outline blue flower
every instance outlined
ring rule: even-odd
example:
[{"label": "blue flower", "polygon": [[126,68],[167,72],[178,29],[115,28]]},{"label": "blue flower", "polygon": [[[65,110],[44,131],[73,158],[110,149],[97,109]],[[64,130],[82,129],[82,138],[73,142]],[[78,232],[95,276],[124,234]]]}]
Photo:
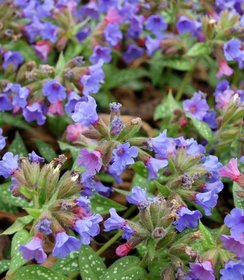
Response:
[{"label": "blue flower", "polygon": [[38,125],[42,125],[45,123],[46,117],[44,114],[45,107],[40,104],[41,103],[35,102],[34,103],[26,107],[23,111],[23,115],[26,121],[29,122],[36,121]]},{"label": "blue flower", "polygon": [[118,24],[116,23],[111,23],[107,25],[104,31],[104,34],[106,42],[113,47],[117,45],[122,38],[122,32],[121,32]]},{"label": "blue flower", "polygon": [[211,211],[217,204],[218,196],[215,190],[211,190],[213,191],[209,191],[202,193],[200,193],[196,194],[195,200],[197,204],[201,206],[204,210],[206,215],[209,216],[211,215]]},{"label": "blue flower", "polygon": [[220,274],[222,275],[220,279],[221,280],[243,280],[244,272],[244,261],[242,260],[238,260],[240,261],[235,262],[231,260],[225,264],[224,268],[220,270]]},{"label": "blue flower", "polygon": [[64,86],[57,81],[55,80],[51,80],[46,82],[45,82],[42,87],[42,91],[44,96],[46,96],[50,103],[55,103],[56,101],[65,99],[66,95],[66,90]]},{"label": "blue flower", "polygon": [[18,159],[19,159],[17,155],[14,156],[14,155],[10,152],[5,153],[5,154],[0,162],[0,176],[4,176],[2,177],[7,178],[13,174],[18,168]]},{"label": "blue flower", "polygon": [[16,52],[8,51],[4,53],[4,61],[2,65],[3,69],[5,69],[6,70],[11,64],[15,72],[19,66],[24,62],[24,59],[22,55],[18,52]]},{"label": "blue flower", "polygon": [[158,177],[158,171],[163,168],[167,166],[168,164],[168,160],[164,160],[156,159],[152,157],[151,157],[146,161],[146,165],[148,170],[148,180],[155,179],[159,178]]},{"label": "blue flower", "polygon": [[111,56],[111,52],[110,48],[97,45],[93,50],[93,54],[91,55],[89,59],[92,64],[95,64],[99,62],[99,60],[101,60],[105,63],[109,63],[110,62],[112,58]]},{"label": "blue flower", "polygon": [[0,151],[5,147],[6,143],[6,137],[5,137],[2,135],[3,131],[1,127],[0,130]]},{"label": "blue flower", "polygon": [[72,252],[75,251],[79,250],[81,246],[81,241],[78,239],[72,236],[67,235],[63,230],[62,232],[58,232],[55,236],[55,246],[52,252],[52,255],[56,257],[63,258],[64,258]]},{"label": "blue flower", "polygon": [[127,49],[123,55],[123,58],[127,64],[131,63],[134,60],[142,56],[144,52],[144,49],[141,48],[134,44],[130,44],[127,48]]},{"label": "blue flower", "polygon": [[45,162],[44,158],[39,156],[34,152],[36,151],[32,151],[32,153],[29,153],[29,160],[33,163],[41,163]]},{"label": "blue flower", "polygon": [[164,20],[164,19],[161,15],[157,14],[153,15],[151,15],[147,20],[145,26],[147,30],[152,32],[156,37],[161,38],[162,38],[162,32],[167,29],[167,24]]}]

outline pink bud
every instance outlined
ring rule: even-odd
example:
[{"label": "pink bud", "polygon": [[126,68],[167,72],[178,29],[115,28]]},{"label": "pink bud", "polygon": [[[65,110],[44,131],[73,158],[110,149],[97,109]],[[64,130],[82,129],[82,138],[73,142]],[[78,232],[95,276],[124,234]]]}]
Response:
[{"label": "pink bud", "polygon": [[234,181],[238,183],[239,183],[241,175],[240,171],[238,169],[237,163],[237,159],[231,159],[227,165],[221,168],[219,174],[220,176],[229,178]]},{"label": "pink bud", "polygon": [[179,121],[179,125],[182,127],[183,127],[187,125],[187,121],[184,117],[184,119],[180,119]]},{"label": "pink bud", "polygon": [[40,41],[36,43],[37,44],[33,46],[38,57],[42,59],[43,62],[46,62],[47,60],[48,53],[50,52],[52,47],[51,48],[51,44],[45,41]]},{"label": "pink bud", "polygon": [[123,244],[117,247],[116,250],[116,255],[120,256],[120,257],[128,255],[128,254],[131,250],[132,248],[130,244],[128,243],[124,243],[126,244]]},{"label": "pink bud", "polygon": [[58,100],[56,102],[51,104],[48,109],[48,113],[52,115],[59,115],[63,116],[64,114],[62,101]]},{"label": "pink bud", "polygon": [[223,76],[231,76],[233,73],[233,69],[230,67],[229,66],[225,60],[222,60],[221,62],[220,60],[219,67],[216,77],[217,75],[217,78],[221,78]]},{"label": "pink bud", "polygon": [[78,123],[74,124],[71,124],[67,126],[66,133],[66,137],[67,141],[72,142],[74,142],[78,140],[82,132],[86,131],[87,129],[87,128]]}]

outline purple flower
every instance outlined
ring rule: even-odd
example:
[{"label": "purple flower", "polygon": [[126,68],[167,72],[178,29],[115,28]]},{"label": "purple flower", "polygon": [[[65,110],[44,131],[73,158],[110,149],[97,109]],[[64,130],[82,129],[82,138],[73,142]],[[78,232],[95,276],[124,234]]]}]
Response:
[{"label": "purple flower", "polygon": [[180,34],[184,33],[189,32],[194,36],[196,36],[198,25],[196,21],[190,19],[185,16],[180,16],[177,22],[176,26],[177,30],[179,33]]},{"label": "purple flower", "polygon": [[213,269],[212,265],[210,261],[205,261],[201,263],[190,263],[190,269],[188,273],[188,274],[191,278],[189,279],[196,280],[194,279],[201,280],[215,280],[214,272]]},{"label": "purple flower", "polygon": [[104,34],[106,42],[113,47],[117,45],[122,38],[122,32],[121,32],[118,24],[116,23],[111,23],[107,25],[104,31]]},{"label": "purple flower", "polygon": [[44,96],[46,96],[50,103],[55,103],[56,101],[65,99],[66,95],[66,91],[65,87],[61,86],[63,85],[58,82],[59,81],[54,80],[50,80],[50,81],[45,82],[42,87],[42,91]]},{"label": "purple flower", "polygon": [[35,228],[37,231],[45,234],[48,235],[52,233],[51,227],[52,221],[46,218],[42,219],[41,219],[37,225],[36,224]]},{"label": "purple flower", "polygon": [[147,30],[152,32],[156,37],[161,38],[162,38],[162,32],[167,28],[167,24],[164,20],[164,19],[161,15],[157,14],[153,15],[151,15],[147,20],[145,26]]},{"label": "purple flower", "polygon": [[90,96],[87,96],[87,97],[83,99],[77,103],[76,104],[74,109],[74,113],[72,114],[72,118],[75,122],[79,122],[82,125],[87,126],[96,124],[98,122],[99,118],[97,113],[96,110],[97,105],[95,99]]},{"label": "purple flower", "polygon": [[222,275],[220,279],[221,280],[243,280],[244,272],[244,262],[243,260],[237,261],[239,262],[235,262],[231,260],[225,264],[224,268],[220,270],[220,274]]},{"label": "purple flower", "polygon": [[44,114],[44,108],[40,103],[36,102],[34,102],[34,103],[26,107],[23,111],[23,115],[26,121],[29,122],[36,121],[38,125],[42,125],[45,123],[46,117]]},{"label": "purple flower", "polygon": [[83,5],[79,8],[78,12],[79,16],[83,19],[83,18],[85,19],[86,17],[90,17],[96,19],[99,17],[99,13],[98,9],[97,4],[96,2],[90,2],[85,5]]},{"label": "purple flower", "polygon": [[80,166],[84,167],[86,170],[82,175],[82,177],[83,181],[90,177],[94,176],[97,172],[99,172],[102,166],[101,152],[95,151],[90,152],[85,148],[84,148],[80,150],[79,155],[77,160],[77,164]]},{"label": "purple flower", "polygon": [[156,157],[164,159],[168,158],[168,156],[176,153],[176,144],[173,138],[171,138],[167,137],[167,130],[164,130],[163,132],[159,134],[159,136],[152,138],[151,137],[148,141],[148,146],[154,150],[156,154]]},{"label": "purple flower", "polygon": [[222,168],[222,164],[219,162],[217,157],[212,155],[205,157],[204,162],[203,164],[202,164],[205,169],[211,173],[212,173],[213,176],[217,177],[221,168]]},{"label": "purple flower", "polygon": [[4,53],[4,60],[3,65],[2,65],[4,70],[6,70],[11,64],[15,72],[19,66],[24,62],[24,59],[20,53],[18,52],[16,52],[8,51]]},{"label": "purple flower", "polygon": [[19,87],[21,86],[17,84],[15,85],[15,89],[14,91],[12,87],[12,89],[14,94],[13,99],[13,105],[17,107],[24,108],[27,104],[27,99],[30,93],[29,89],[25,87]]},{"label": "purple flower", "polygon": [[219,180],[215,180],[217,181],[207,183],[205,184],[204,189],[208,191],[212,191],[212,190],[216,192],[217,193],[221,192],[222,191],[224,187],[223,183]]},{"label": "purple flower", "polygon": [[122,108],[122,104],[114,102],[111,102],[109,105],[111,112],[115,113],[119,113],[120,111],[121,106]]},{"label": "purple flower", "polygon": [[204,210],[206,215],[209,216],[211,215],[211,210],[216,206],[218,198],[218,196],[215,190],[211,190],[213,191],[209,191],[202,193],[200,193],[196,194],[195,200],[197,204],[201,206]]},{"label": "purple flower", "polygon": [[216,129],[217,125],[216,117],[217,113],[214,111],[210,111],[208,112],[207,112],[203,118],[203,121],[208,124],[211,129]]},{"label": "purple flower", "polygon": [[113,191],[113,189],[104,185],[99,181],[94,181],[94,185],[97,192],[102,195],[108,197],[110,196]]},{"label": "purple flower", "polygon": [[190,114],[193,117],[201,121],[203,119],[207,112],[209,108],[205,98],[203,98],[203,96],[201,92],[196,92],[192,98],[184,101],[183,104],[184,111]]},{"label": "purple flower", "polygon": [[130,21],[130,26],[126,35],[127,37],[135,39],[139,38],[140,35],[143,30],[143,26],[144,18],[143,16],[134,16]]},{"label": "purple flower", "polygon": [[178,220],[173,223],[178,231],[181,232],[186,228],[196,228],[198,225],[198,221],[202,216],[201,212],[197,210],[196,211],[192,211],[185,207],[181,207],[178,213]]},{"label": "purple flower", "polygon": [[118,175],[119,175],[125,170],[126,166],[135,163],[134,158],[137,157],[138,153],[138,149],[135,147],[130,147],[130,145],[127,141],[127,143],[123,144],[117,146],[117,148],[113,150],[113,154],[112,161],[111,170]]},{"label": "purple flower", "polygon": [[6,143],[6,137],[5,137],[2,135],[3,131],[1,127],[0,130],[0,151],[5,147]]},{"label": "purple flower", "polygon": [[90,208],[90,202],[89,198],[88,198],[84,196],[81,196],[75,199],[76,204],[77,203],[79,207],[86,209],[88,212]]},{"label": "purple flower", "polygon": [[32,151],[32,153],[29,153],[29,160],[33,163],[41,163],[45,162],[44,158],[39,156],[34,152],[36,151]]},{"label": "purple flower", "polygon": [[32,240],[28,243],[26,245],[22,245],[19,247],[19,251],[21,252],[24,259],[29,260],[35,259],[37,262],[38,263],[43,263],[47,258],[47,256],[43,249],[43,243],[42,239],[37,236],[34,236]]},{"label": "purple flower", "polygon": [[224,47],[224,54],[227,61],[232,61],[237,59],[242,55],[241,46],[241,41],[238,39],[234,38],[225,43],[223,49]]},{"label": "purple flower", "polygon": [[99,0],[98,3],[99,10],[103,12],[106,12],[110,7],[118,5],[117,4],[118,0]]},{"label": "purple flower", "polygon": [[104,83],[104,73],[102,67],[103,63],[102,59],[101,61],[100,59],[98,63],[88,67],[88,74],[83,75],[81,79],[80,80],[81,85],[82,83],[83,89],[83,95],[87,96],[91,94],[96,93],[98,92],[100,88],[100,84]]},{"label": "purple flower", "polygon": [[205,149],[202,145],[197,143],[198,142],[193,139],[187,139],[186,142],[187,145],[186,148],[187,155],[196,155],[203,154],[205,153]]},{"label": "purple flower", "polygon": [[234,91],[230,90],[232,89],[228,89],[224,91],[220,93],[219,93],[215,96],[215,100],[217,104],[216,105],[217,108],[225,109],[228,106],[234,95]]},{"label": "purple flower", "polygon": [[93,50],[93,54],[91,55],[89,59],[92,64],[95,64],[99,62],[99,60],[101,60],[105,63],[109,63],[110,62],[112,58],[111,56],[111,52],[110,48],[97,45]]},{"label": "purple flower", "polygon": [[122,121],[119,116],[114,116],[114,117],[111,122],[110,128],[111,132],[113,135],[117,135],[123,130],[125,126],[123,122]]},{"label": "purple flower", "polygon": [[65,109],[66,113],[70,116],[74,113],[75,106],[80,100],[81,102],[81,97],[74,91],[73,91],[68,94],[67,103],[65,105]]},{"label": "purple flower", "polygon": [[144,52],[144,50],[136,45],[134,44],[130,44],[127,48],[126,52],[123,54],[123,58],[127,64],[131,63],[134,60],[142,56]]},{"label": "purple flower", "polygon": [[81,30],[76,34],[77,40],[81,43],[88,37],[91,31],[91,29],[87,27]]},{"label": "purple flower", "polygon": [[146,161],[146,165],[148,170],[148,180],[155,179],[159,178],[158,177],[158,171],[163,168],[167,166],[168,165],[168,161],[166,160],[154,159],[156,158],[151,157]]},{"label": "purple flower", "polygon": [[126,220],[119,216],[114,208],[112,208],[109,210],[110,216],[104,223],[105,231],[109,231],[113,230],[120,229],[124,230],[123,238],[127,239],[126,240],[130,239],[130,238],[134,233],[133,229],[128,225]]},{"label": "purple flower", "polygon": [[86,245],[90,244],[91,240],[91,238],[99,234],[100,230],[99,223],[103,220],[101,215],[97,214],[96,215],[88,216],[81,220],[78,220],[75,222],[74,229],[79,233],[81,242],[82,244]]},{"label": "purple flower", "polygon": [[131,191],[131,194],[126,197],[127,199],[127,200],[130,204],[139,205],[146,203],[148,200],[147,194],[146,190],[138,186],[134,186]]},{"label": "purple flower", "polygon": [[3,93],[1,94],[0,95],[0,112],[9,111],[13,109],[13,107],[12,103],[10,99],[7,95],[8,94]]},{"label": "purple flower", "polygon": [[160,48],[160,40],[152,38],[153,37],[147,36],[146,37],[145,45],[147,49],[147,54],[148,56],[152,56],[154,52]]},{"label": "purple flower", "polygon": [[238,258],[244,258],[244,238],[240,239],[241,240],[233,238],[235,237],[224,235],[221,236],[222,243],[223,241],[224,247],[228,250],[229,250],[235,254]]},{"label": "purple flower", "polygon": [[42,26],[41,31],[40,29],[40,34],[42,38],[42,39],[47,40],[48,40],[53,43],[55,43],[57,40],[57,27],[53,24],[50,22],[45,22]]},{"label": "purple flower", "polygon": [[52,255],[56,257],[63,258],[64,258],[72,252],[75,251],[79,250],[81,246],[81,241],[78,239],[72,236],[67,235],[63,230],[62,232],[58,232],[55,237],[56,243],[55,241],[55,246],[52,252]]},{"label": "purple flower", "polygon": [[244,156],[241,156],[240,159],[240,161],[243,165],[244,163]]},{"label": "purple flower", "polygon": [[126,222],[126,220],[118,215],[114,207],[109,210],[110,216],[111,217],[107,219],[104,223],[105,231],[109,231],[123,228]]},{"label": "purple flower", "polygon": [[244,212],[242,209],[238,208],[235,208],[225,217],[224,222],[227,227],[231,229],[230,231],[232,236],[235,238],[239,239],[239,238],[244,240]]},{"label": "purple flower", "polygon": [[4,176],[2,177],[7,178],[13,174],[18,168],[18,159],[19,159],[17,155],[14,156],[14,155],[10,152],[5,153],[5,154],[0,162],[0,176]]}]

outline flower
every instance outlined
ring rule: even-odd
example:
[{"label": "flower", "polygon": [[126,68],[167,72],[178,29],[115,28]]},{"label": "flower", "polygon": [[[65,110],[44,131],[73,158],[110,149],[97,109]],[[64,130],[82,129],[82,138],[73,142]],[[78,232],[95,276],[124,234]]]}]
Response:
[{"label": "flower", "polygon": [[0,151],[5,147],[6,143],[6,137],[5,137],[2,135],[3,131],[1,127],[0,130]]},{"label": "flower", "polygon": [[117,45],[122,38],[122,36],[123,36],[118,24],[116,23],[109,23],[106,27],[104,31],[104,34],[106,42],[113,47]]},{"label": "flower", "polygon": [[192,117],[196,118],[196,119],[201,121],[207,112],[209,108],[209,107],[206,101],[201,92],[196,92],[192,98],[184,101],[183,103],[183,107],[185,111],[185,112],[189,113]]},{"label": "flower", "polygon": [[173,223],[178,231],[181,232],[186,228],[196,228],[198,225],[198,221],[202,216],[201,212],[197,210],[193,211],[192,211],[185,207],[181,207],[178,212],[178,219]]},{"label": "flower", "polygon": [[99,223],[100,222],[103,220],[101,215],[97,214],[96,215],[92,215],[84,218],[82,220],[78,220],[75,222],[74,229],[79,233],[81,242],[82,244],[86,245],[90,244],[91,238],[99,234],[100,230]]},{"label": "flower", "polygon": [[188,275],[192,278],[190,279],[207,280],[215,280],[214,272],[213,269],[212,265],[210,261],[205,261],[201,263],[190,263],[190,269],[188,273]]},{"label": "flower", "polygon": [[14,173],[14,171],[18,169],[18,159],[19,159],[17,155],[14,156],[11,152],[10,152],[5,153],[5,154],[0,162],[0,176],[4,176],[2,177],[7,178],[10,176]]},{"label": "flower", "polygon": [[44,41],[38,41],[33,47],[35,51],[37,56],[41,59],[42,59],[43,62],[46,63],[48,55],[51,50],[52,49],[51,44],[46,41],[42,40]]},{"label": "flower", "polygon": [[160,40],[152,38],[153,37],[147,36],[146,37],[145,45],[147,49],[147,54],[148,56],[152,56],[155,51],[159,49],[160,45]]},{"label": "flower", "polygon": [[197,193],[195,199],[196,203],[201,206],[204,210],[206,215],[209,216],[211,215],[211,210],[216,206],[218,198],[218,196],[215,190],[211,190],[213,191],[209,191],[202,193]]},{"label": "flower", "polygon": [[81,241],[78,239],[72,236],[67,235],[63,230],[62,232],[58,232],[55,236],[55,240],[56,240],[55,246],[52,252],[52,255],[56,257],[63,258],[64,258],[72,252],[75,251],[79,250],[81,246]]},{"label": "flower", "polygon": [[128,202],[135,205],[140,205],[146,203],[148,200],[147,194],[146,190],[138,186],[134,186],[132,189],[131,194],[126,197]]},{"label": "flower", "polygon": [[97,45],[93,50],[93,54],[91,55],[89,59],[92,64],[95,64],[99,62],[99,60],[101,60],[105,63],[109,63],[110,62],[112,58],[111,56],[111,52],[110,48]]},{"label": "flower", "polygon": [[225,217],[224,222],[227,227],[231,229],[231,236],[238,239],[243,239],[244,241],[244,212],[242,209],[238,208],[235,208]]},{"label": "flower", "polygon": [[131,63],[134,60],[142,56],[144,52],[144,50],[140,47],[136,46],[138,45],[133,44],[129,44],[129,47],[128,45],[127,49],[123,55],[123,58],[127,64]]},{"label": "flower", "polygon": [[240,180],[241,174],[238,168],[237,159],[232,158],[228,163],[228,164],[220,169],[219,174],[220,176],[229,178],[233,181],[235,182],[239,182]]},{"label": "flower", "polygon": [[234,38],[225,43],[223,47],[224,51],[225,59],[226,57],[227,61],[232,61],[237,59],[242,55],[241,48],[241,41],[238,39]]},{"label": "flower", "polygon": [[119,116],[114,116],[114,117],[111,122],[110,127],[111,132],[113,135],[117,135],[123,130],[125,126],[123,122],[122,121]]},{"label": "flower", "polygon": [[65,105],[65,109],[66,113],[70,116],[74,113],[75,107],[75,106],[78,102],[82,100],[80,96],[74,91],[71,91],[68,95],[67,101]]},{"label": "flower", "polygon": [[93,151],[91,152],[85,148],[84,148],[80,150],[79,155],[77,160],[77,164],[80,166],[84,167],[86,170],[82,175],[82,179],[85,180],[90,177],[94,176],[97,172],[99,172],[102,166],[102,164],[101,153],[97,151]]},{"label": "flower", "polygon": [[224,247],[228,250],[229,250],[235,254],[239,259],[244,258],[244,238],[240,239],[240,240],[233,237],[232,236],[222,235],[221,237],[222,243],[223,241]]},{"label": "flower", "polygon": [[3,93],[4,94],[0,94],[0,112],[9,111],[13,109],[13,107],[12,103],[10,99],[7,95]]},{"label": "flower", "polygon": [[181,34],[188,32],[192,34],[192,36],[196,36],[197,32],[197,27],[198,29],[199,25],[195,20],[192,20],[188,18],[185,16],[180,16],[176,24],[177,31]]},{"label": "flower", "polygon": [[162,38],[162,31],[163,31],[167,28],[167,24],[162,16],[158,14],[153,14],[155,15],[151,15],[147,20],[145,26],[147,30],[152,32],[156,37],[161,38]]},{"label": "flower", "polygon": [[81,79],[80,80],[81,85],[82,83],[83,89],[83,93],[86,97],[87,96],[93,93],[97,93],[100,88],[100,84],[104,83],[104,73],[102,68],[103,62],[103,60],[99,60],[99,62],[89,67],[88,68],[88,74],[83,75]]},{"label": "flower", "polygon": [[41,219],[37,225],[35,227],[36,230],[47,235],[51,234],[52,232],[51,227],[52,221],[46,218],[42,218],[44,219]]},{"label": "flower", "polygon": [[231,279],[238,280],[243,280],[244,272],[244,261],[242,260],[238,260],[240,261],[235,262],[231,260],[225,264],[224,268],[220,270],[220,274],[222,275],[220,279],[221,280],[233,280]]},{"label": "flower", "polygon": [[24,62],[24,59],[22,55],[18,52],[17,52],[8,51],[4,53],[4,61],[2,65],[3,69],[6,70],[11,64],[15,72],[19,66]]},{"label": "flower", "polygon": [[46,117],[44,114],[44,107],[40,104],[38,102],[34,102],[33,104],[26,107],[23,111],[23,115],[26,121],[29,122],[36,121],[38,125],[42,125],[45,123]]},{"label": "flower", "polygon": [[163,168],[167,166],[168,165],[168,161],[166,160],[154,159],[156,158],[150,157],[146,162],[146,167],[147,165],[149,175],[148,176],[148,180],[155,179],[159,178],[158,177],[158,171]]},{"label": "flower", "polygon": [[32,153],[29,153],[29,160],[33,163],[41,163],[45,162],[44,158],[39,156],[34,152],[36,151],[32,151]]},{"label": "flower", "polygon": [[216,78],[221,78],[223,76],[231,76],[234,72],[232,68],[227,64],[225,60],[221,60],[218,66],[219,68],[216,76],[218,77]]},{"label": "flower", "polygon": [[44,96],[46,96],[50,103],[55,103],[56,101],[65,99],[66,95],[66,91],[65,87],[61,86],[63,85],[58,82],[59,81],[54,80],[50,80],[50,81],[45,82],[42,87],[42,91]]},{"label": "flower", "polygon": [[127,243],[120,245],[116,248],[116,255],[122,257],[128,255],[128,254],[132,249],[131,245],[127,242]]},{"label": "flower", "polygon": [[87,98],[80,100],[82,101],[77,102],[74,109],[74,113],[72,115],[72,119],[76,122],[80,123],[82,125],[86,126],[93,125],[97,123],[99,119],[96,110],[97,105],[95,99],[90,96],[85,97]]},{"label": "flower", "polygon": [[72,142],[76,142],[79,138],[82,133],[83,132],[87,130],[87,128],[78,123],[74,124],[71,124],[67,126],[66,131],[66,137],[67,141]]},{"label": "flower", "polygon": [[110,216],[111,217],[107,219],[104,223],[105,231],[109,231],[117,229],[120,229],[124,227],[126,220],[118,215],[114,207],[109,210]]},{"label": "flower", "polygon": [[123,172],[127,165],[132,164],[135,162],[134,159],[138,154],[138,149],[135,147],[130,147],[130,145],[127,141],[127,143],[123,144],[117,146],[117,148],[113,150],[112,164],[110,168],[113,171],[118,175],[119,175]]},{"label": "flower", "polygon": [[28,243],[26,245],[22,245],[19,247],[19,251],[21,252],[24,259],[29,260],[35,259],[39,264],[44,262],[47,258],[47,256],[43,249],[43,242],[42,238],[38,237],[39,236],[34,236],[32,240]]}]

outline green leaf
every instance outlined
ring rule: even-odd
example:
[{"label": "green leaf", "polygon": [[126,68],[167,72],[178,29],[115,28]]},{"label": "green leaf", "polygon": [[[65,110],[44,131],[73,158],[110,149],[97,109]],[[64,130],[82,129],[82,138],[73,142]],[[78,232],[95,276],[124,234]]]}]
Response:
[{"label": "green leaf", "polygon": [[236,192],[240,191],[244,191],[243,190],[238,184],[234,182],[232,188],[232,190],[234,202],[235,207],[236,207],[240,208],[244,210],[244,198],[239,197]]},{"label": "green leaf", "polygon": [[208,140],[208,142],[212,143],[214,139],[214,136],[212,131],[208,125],[207,124],[207,123],[202,122],[192,117],[191,118],[193,125],[197,131],[204,139]]},{"label": "green leaf", "polygon": [[132,166],[133,169],[136,173],[145,178],[148,178],[148,171],[143,162],[141,161],[139,161],[134,164]]},{"label": "green leaf", "polygon": [[28,224],[33,220],[33,217],[32,217],[28,215],[28,216],[17,218],[15,222],[7,229],[1,234],[3,234],[7,235],[14,234],[14,233],[19,231],[21,230]]},{"label": "green leaf", "polygon": [[101,214],[101,215],[109,213],[110,208],[114,208],[118,211],[122,211],[126,210],[126,207],[106,197],[102,196],[98,194],[94,194],[90,199],[91,203],[91,207],[93,212]]},{"label": "green leaf", "polygon": [[22,207],[29,207],[32,205],[21,197],[14,197],[11,193],[9,189],[9,188],[11,184],[10,182],[6,182],[6,183],[0,185],[0,197],[3,197],[5,203],[10,205]]},{"label": "green leaf", "polygon": [[151,262],[154,258],[156,250],[155,251],[156,246],[156,242],[157,244],[156,240],[152,239],[150,239],[147,241],[147,245],[149,260],[151,260]]},{"label": "green leaf", "polygon": [[63,259],[57,259],[57,260],[53,267],[52,265],[52,270],[58,271],[59,272],[65,275],[68,275],[75,272],[79,271],[79,265],[78,260],[79,252],[75,251],[76,252],[73,252],[65,258]]},{"label": "green leaf", "polygon": [[3,273],[3,272],[8,270],[10,265],[10,260],[1,260],[0,263],[0,274]]},{"label": "green leaf", "polygon": [[194,62],[189,59],[190,58],[176,57],[163,57],[163,55],[161,59],[153,59],[149,62],[152,63],[153,63],[159,67],[166,67],[181,71],[188,71],[192,70]]},{"label": "green leaf", "polygon": [[[21,252],[19,250],[19,246],[22,245],[26,244],[29,240],[29,233],[25,230],[19,230],[14,236],[12,240],[11,253],[11,260],[10,267],[8,273],[8,275],[16,271],[16,270],[27,262],[22,256]],[[27,279],[29,279],[28,277]]]},{"label": "green leaf", "polygon": [[[93,250],[90,246],[82,246],[82,247],[79,254],[79,266],[82,279],[83,280],[97,280],[101,278],[99,277],[105,273],[106,267],[102,260]],[[105,279],[107,278],[103,278],[101,279]]]},{"label": "green leaf", "polygon": [[180,107],[178,103],[174,98],[171,92],[170,91],[166,98],[164,98],[162,102],[157,106],[154,115],[154,119],[157,120],[162,119],[168,117],[172,118],[171,117],[173,116],[173,112],[177,109],[181,108]]},{"label": "green leaf", "polygon": [[78,156],[80,149],[76,147],[71,145],[64,142],[58,141],[59,146],[62,151],[66,151],[66,150],[70,151],[71,155],[75,161]]},{"label": "green leaf", "polygon": [[62,72],[64,68],[66,61],[65,63],[65,59],[63,53],[61,52],[59,56],[59,57],[58,61],[56,65],[55,74],[56,76],[61,75]]},{"label": "green leaf", "polygon": [[197,43],[195,44],[194,44],[192,48],[191,47],[189,51],[188,51],[186,55],[189,56],[194,57],[198,56],[202,56],[206,55],[210,53],[210,49],[208,45],[205,43]]},{"label": "green leaf", "polygon": [[0,114],[0,126],[4,125],[2,124],[7,124],[18,128],[21,129],[32,130],[32,127],[25,122],[22,118],[21,116],[14,116],[8,113],[2,112]]},{"label": "green leaf", "polygon": [[61,274],[57,272],[52,271],[52,270],[42,266],[34,265],[30,265],[21,268],[17,271],[14,277],[14,280],[58,280],[67,280],[67,278]]},{"label": "green leaf", "polygon": [[8,150],[10,152],[11,152],[16,155],[28,156],[28,152],[24,143],[19,133],[20,132],[16,132],[16,133],[15,137],[10,146]]},{"label": "green leaf", "polygon": [[199,229],[203,238],[201,241],[203,247],[206,251],[211,248],[215,247],[215,245],[216,245],[213,237],[211,233],[208,228],[204,226],[201,222],[200,220],[199,222]]},{"label": "green leaf", "polygon": [[53,148],[52,147],[52,146],[38,139],[35,139],[34,141],[38,149],[41,156],[43,157],[49,162],[55,158],[57,157],[57,155]]},{"label": "green leaf", "polygon": [[126,256],[128,257],[121,258],[112,264],[105,273],[105,274],[100,277],[100,280],[106,279],[107,280],[119,280],[123,279],[130,280],[140,280],[144,279],[145,273],[145,272],[143,268],[139,266],[139,263],[140,259],[134,256]]}]

